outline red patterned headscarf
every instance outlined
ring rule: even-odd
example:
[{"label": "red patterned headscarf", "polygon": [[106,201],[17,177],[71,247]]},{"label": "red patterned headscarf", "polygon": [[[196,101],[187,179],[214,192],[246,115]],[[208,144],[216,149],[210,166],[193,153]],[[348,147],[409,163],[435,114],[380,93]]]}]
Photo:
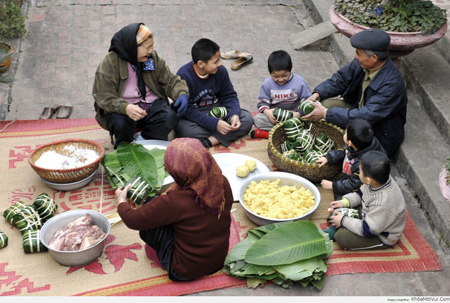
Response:
[{"label": "red patterned headscarf", "polygon": [[200,207],[212,214],[217,214],[219,218],[224,208],[225,202],[225,195],[223,185],[224,179],[220,168],[210,152],[201,143],[198,139],[188,138],[177,138],[172,141],[166,150],[164,158],[165,168],[174,179],[180,189],[186,189],[191,188],[196,194],[196,200]]}]

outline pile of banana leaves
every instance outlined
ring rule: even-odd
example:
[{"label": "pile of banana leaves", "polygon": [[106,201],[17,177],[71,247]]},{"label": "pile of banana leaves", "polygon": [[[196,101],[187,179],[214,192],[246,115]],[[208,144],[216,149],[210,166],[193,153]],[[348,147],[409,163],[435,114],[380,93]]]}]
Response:
[{"label": "pile of banana leaves", "polygon": [[240,242],[230,251],[225,260],[223,271],[229,275],[241,279],[247,278],[247,287],[255,288],[270,281],[284,288],[290,288],[296,281],[304,287],[310,284],[319,290],[323,289],[324,277],[328,267],[325,261],[332,253],[333,245],[327,234],[317,228],[315,224],[310,221],[296,221],[270,224],[251,229],[244,240]]},{"label": "pile of banana leaves", "polygon": [[164,165],[164,156],[165,150],[156,148],[149,150],[140,144],[121,142],[115,151],[105,155],[102,162],[108,177],[109,183],[113,189],[131,184],[133,186],[127,194],[128,197],[139,206],[149,197],[155,196],[157,192],[161,189],[164,180],[167,175]]}]

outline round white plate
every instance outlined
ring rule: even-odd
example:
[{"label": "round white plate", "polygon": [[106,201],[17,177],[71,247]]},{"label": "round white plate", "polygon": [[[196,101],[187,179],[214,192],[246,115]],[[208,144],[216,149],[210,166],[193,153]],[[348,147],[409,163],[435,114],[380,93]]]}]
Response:
[{"label": "round white plate", "polygon": [[[248,179],[258,174],[270,172],[270,170],[264,163],[259,160],[249,156],[241,154],[233,153],[219,153],[217,154],[213,154],[213,156],[220,167],[223,173],[227,178],[230,184],[232,190],[233,196],[233,201],[239,201],[239,197],[240,189],[243,183]],[[237,176],[236,171],[236,167],[240,165],[245,165],[245,162],[250,159],[256,161],[256,167],[255,171],[249,173],[248,177],[242,178]]]}]

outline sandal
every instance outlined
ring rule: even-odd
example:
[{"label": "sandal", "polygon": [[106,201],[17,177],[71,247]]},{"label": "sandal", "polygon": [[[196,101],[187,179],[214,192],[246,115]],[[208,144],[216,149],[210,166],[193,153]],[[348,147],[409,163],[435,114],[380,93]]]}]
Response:
[{"label": "sandal", "polygon": [[251,55],[247,55],[249,56],[241,57],[235,61],[231,64],[231,69],[234,70],[238,70],[244,66],[245,65],[252,63],[253,59],[253,56]]},{"label": "sandal", "polygon": [[73,109],[72,106],[59,106],[56,110],[56,118],[59,119],[65,119],[69,118],[71,114]]},{"label": "sandal", "polygon": [[226,59],[236,59],[250,55],[249,53],[242,52],[238,50],[231,50],[233,51],[229,51],[221,53],[221,58]]},{"label": "sandal", "polygon": [[57,109],[58,108],[56,108],[49,106],[45,106],[39,118],[40,119],[50,119],[53,115]]}]

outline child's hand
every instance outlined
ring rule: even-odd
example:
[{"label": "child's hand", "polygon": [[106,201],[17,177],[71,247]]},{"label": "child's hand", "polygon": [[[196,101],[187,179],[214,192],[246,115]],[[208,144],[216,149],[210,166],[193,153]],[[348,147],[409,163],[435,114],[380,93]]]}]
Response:
[{"label": "child's hand", "polygon": [[318,166],[321,167],[325,165],[327,162],[328,164],[328,159],[326,157],[322,157],[320,158],[315,162],[320,165]]},{"label": "child's hand", "polygon": [[268,109],[264,110],[264,113],[271,123],[275,125],[278,121],[275,118],[273,114],[274,110],[275,109]]},{"label": "child's hand", "polygon": [[294,117],[299,117],[300,115],[300,113],[296,111],[292,111],[293,113],[293,117],[296,118]]},{"label": "child's hand", "polygon": [[130,188],[133,185],[129,184],[123,189],[122,187],[117,188],[117,189],[115,192],[118,204],[126,202],[128,202],[127,193]]},{"label": "child's hand", "polygon": [[224,135],[225,135],[230,131],[232,130],[232,126],[226,122],[220,119],[217,125],[217,131]]},{"label": "child's hand", "polygon": [[232,128],[230,129],[233,131],[235,131],[239,129],[241,125],[241,123],[238,115],[233,115],[230,119],[230,123]]},{"label": "child's hand", "polygon": [[334,215],[331,216],[328,220],[330,223],[334,228],[338,228],[341,227],[341,221],[344,215],[343,213],[339,212],[335,212]]},{"label": "child's hand", "polygon": [[343,202],[341,201],[343,200],[339,200],[337,201],[333,201],[330,203],[330,207],[334,208],[335,209],[339,208],[343,208],[344,206]]},{"label": "child's hand", "polygon": [[325,189],[330,189],[334,188],[332,186],[332,181],[327,180],[323,180],[322,179],[321,184],[324,190]]}]

